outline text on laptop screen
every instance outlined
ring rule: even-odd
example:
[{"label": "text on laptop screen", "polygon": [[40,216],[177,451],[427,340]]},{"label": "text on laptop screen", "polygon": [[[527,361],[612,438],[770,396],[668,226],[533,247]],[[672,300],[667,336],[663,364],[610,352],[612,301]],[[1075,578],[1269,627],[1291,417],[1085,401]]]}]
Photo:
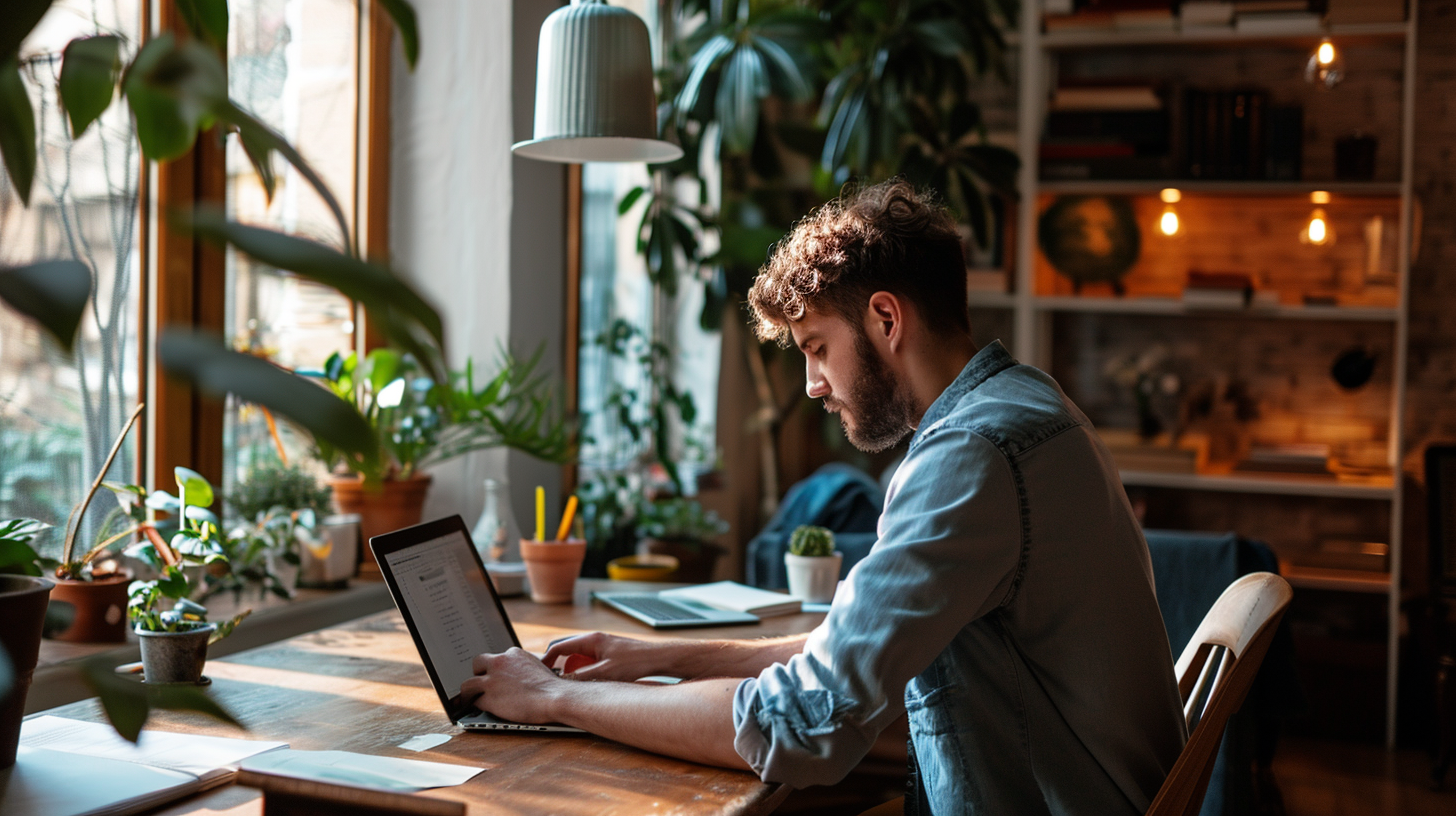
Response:
[{"label": "text on laptop screen", "polygon": [[452,699],[458,695],[463,681],[473,676],[472,660],[478,654],[503,652],[516,645],[486,585],[486,578],[462,533],[454,532],[440,538],[401,549],[385,556],[395,578],[402,602],[407,605],[429,658],[446,692]]}]

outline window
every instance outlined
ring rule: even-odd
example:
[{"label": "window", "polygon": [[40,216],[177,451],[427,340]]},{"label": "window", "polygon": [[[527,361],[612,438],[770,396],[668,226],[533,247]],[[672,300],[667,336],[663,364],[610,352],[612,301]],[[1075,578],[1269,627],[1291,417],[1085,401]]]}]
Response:
[{"label": "window", "polygon": [[[39,143],[38,168],[29,208],[23,207],[8,178],[0,174],[0,265],[56,258],[81,260],[93,271],[94,296],[81,324],[73,359],[64,357],[38,330],[0,305],[0,517],[29,516],[60,526],[94,477],[138,400],[141,268],[143,239],[140,193],[141,157],[125,105],[114,105],[78,139],[72,139],[56,94],[63,47],[73,38],[103,33],[120,36],[127,58],[140,46],[142,27],[140,0],[58,0],[22,46],[23,75],[36,112]],[[133,481],[136,468],[135,434],[107,473],[112,480]],[[94,534],[108,508],[99,502],[82,522],[81,541]],[[62,537],[53,534],[44,540],[45,554],[58,554]]]},{"label": "window", "polygon": [[[276,191],[270,202],[233,137],[222,156],[203,138],[197,154],[164,166],[150,186],[125,101],[118,100],[79,139],[72,139],[56,94],[63,49],[74,38],[100,33],[119,35],[128,62],[145,40],[153,11],[166,27],[180,27],[174,4],[129,0],[57,0],[21,48],[26,82],[37,117],[39,166],[29,208],[23,206],[5,174],[0,174],[0,265],[58,258],[82,260],[93,272],[95,287],[72,358],[65,357],[34,326],[0,307],[0,517],[29,516],[60,526],[87,489],[128,416],[152,385],[157,395],[148,400],[156,432],[151,439],[135,430],[107,478],[168,488],[171,464],[193,465],[214,480],[248,464],[273,446],[265,418],[237,406],[225,417],[200,422],[189,390],[174,383],[148,382],[147,346],[159,323],[188,323],[221,329],[240,346],[262,350],[287,367],[317,366],[333,351],[352,348],[356,338],[354,305],[336,293],[228,253],[224,269],[168,242],[166,220],[149,221],[149,214],[187,209],[213,178],[231,217],[340,245],[337,222],[315,192],[282,159],[275,159]],[[360,171],[364,63],[375,100],[387,92],[387,38],[373,50],[367,33],[386,19],[376,5],[346,0],[230,0],[229,93],[295,144],[332,188],[354,232],[357,209],[369,206]],[[80,541],[92,540],[110,503],[98,500],[83,521]],[[47,555],[59,554],[61,535],[42,540]],[[158,232],[155,254],[148,252],[148,229]],[[304,452],[301,440],[287,440],[296,456]],[[173,433],[173,420],[189,425],[185,433]],[[165,476],[145,475],[153,467]]]},{"label": "window", "polygon": [[[229,51],[229,91],[233,99],[284,135],[325,179],[353,228],[359,145],[359,25],[357,4],[341,0],[232,0]],[[236,347],[261,354],[288,368],[318,368],[334,351],[346,352],[354,346],[355,326],[353,304],[334,290],[260,264],[230,249],[227,254],[226,330]],[[340,230],[326,203],[292,166],[276,159],[277,184],[271,203],[237,140],[228,141],[226,206],[231,219],[297,234],[342,248]],[[256,407],[230,400],[225,426],[224,479],[238,478],[255,462],[278,457],[268,418]],[[307,439],[296,438],[285,424],[274,424],[291,463],[306,457]]]}]

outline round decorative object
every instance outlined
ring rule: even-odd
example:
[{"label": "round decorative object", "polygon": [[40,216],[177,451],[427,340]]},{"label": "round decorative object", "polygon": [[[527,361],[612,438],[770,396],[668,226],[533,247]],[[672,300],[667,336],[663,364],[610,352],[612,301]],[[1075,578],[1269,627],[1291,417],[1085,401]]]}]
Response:
[{"label": "round decorative object", "polygon": [[1357,390],[1367,384],[1373,375],[1376,363],[1375,357],[1365,348],[1352,348],[1341,354],[1334,362],[1331,369],[1331,376],[1340,387],[1349,391]]},{"label": "round decorative object", "polygon": [[1111,196],[1060,196],[1041,215],[1038,224],[1038,243],[1043,253],[1054,269],[1072,282],[1075,293],[1086,283],[1109,282],[1117,296],[1125,293],[1121,280],[1138,260],[1140,252],[1140,233],[1133,208],[1127,198]]}]

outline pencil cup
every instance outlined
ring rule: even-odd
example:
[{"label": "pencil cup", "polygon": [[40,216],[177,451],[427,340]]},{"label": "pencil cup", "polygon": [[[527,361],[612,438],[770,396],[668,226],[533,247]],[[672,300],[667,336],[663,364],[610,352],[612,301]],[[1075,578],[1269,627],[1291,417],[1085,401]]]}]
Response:
[{"label": "pencil cup", "polygon": [[572,603],[575,582],[580,572],[586,551],[586,542],[581,540],[551,541],[535,541],[522,539],[522,553],[530,583],[532,600],[538,603]]}]

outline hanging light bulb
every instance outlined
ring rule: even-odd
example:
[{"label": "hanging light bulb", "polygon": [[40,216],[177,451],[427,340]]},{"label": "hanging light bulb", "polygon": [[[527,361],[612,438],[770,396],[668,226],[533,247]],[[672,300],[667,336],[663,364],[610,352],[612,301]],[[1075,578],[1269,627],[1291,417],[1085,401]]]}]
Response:
[{"label": "hanging light bulb", "polygon": [[1305,66],[1305,81],[1327,89],[1332,88],[1345,78],[1345,66],[1342,52],[1337,49],[1328,37],[1322,39],[1311,54]]},{"label": "hanging light bulb", "polygon": [[1330,201],[1330,194],[1326,191],[1316,191],[1311,194],[1311,202],[1316,205],[1304,229],[1299,236],[1302,243],[1322,246],[1333,242],[1335,237],[1333,229],[1329,225],[1327,214],[1321,205],[1327,205]]},{"label": "hanging light bulb", "polygon": [[1158,229],[1161,234],[1168,237],[1176,235],[1180,227],[1180,220],[1173,205],[1181,200],[1181,192],[1174,188],[1165,188],[1160,193],[1160,197],[1165,206],[1158,222]]}]

